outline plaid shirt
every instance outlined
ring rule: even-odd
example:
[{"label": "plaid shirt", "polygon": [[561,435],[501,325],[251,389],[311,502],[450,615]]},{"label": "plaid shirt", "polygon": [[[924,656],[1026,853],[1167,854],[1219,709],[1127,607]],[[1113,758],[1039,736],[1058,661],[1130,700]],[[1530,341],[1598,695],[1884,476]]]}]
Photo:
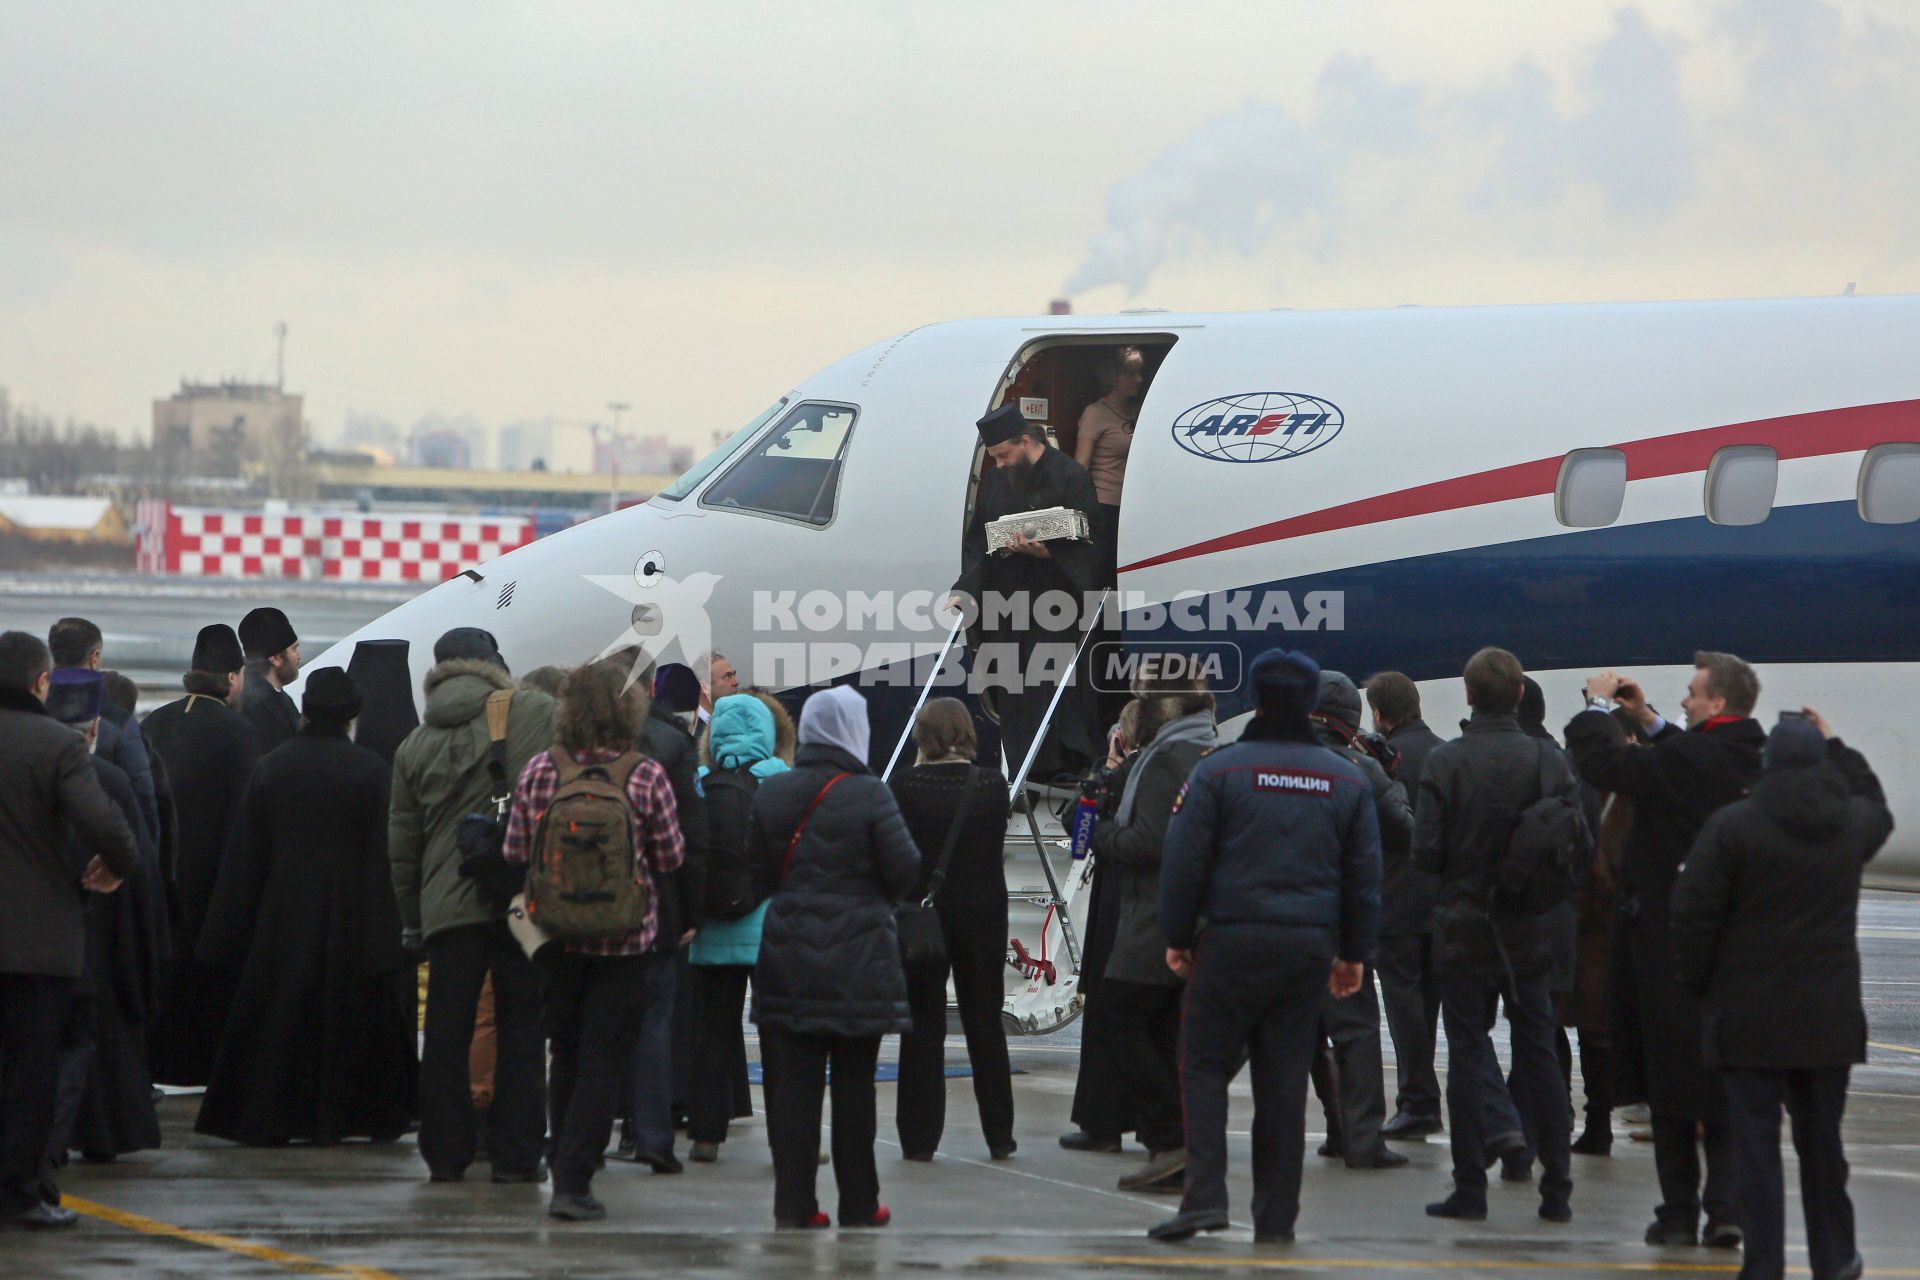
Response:
[{"label": "plaid shirt", "polygon": [[[566,951],[576,954],[599,956],[637,955],[651,947],[659,922],[658,903],[666,875],[681,867],[685,859],[685,848],[673,794],[664,768],[652,760],[644,760],[632,771],[627,789],[637,823],[638,881],[651,889],[648,917],[641,928],[619,936],[565,944]],[[549,751],[529,759],[516,785],[503,846],[504,859],[523,865],[530,860],[532,836],[559,788],[559,774]],[[582,753],[582,762],[605,763],[616,759],[622,752],[596,748]]]}]

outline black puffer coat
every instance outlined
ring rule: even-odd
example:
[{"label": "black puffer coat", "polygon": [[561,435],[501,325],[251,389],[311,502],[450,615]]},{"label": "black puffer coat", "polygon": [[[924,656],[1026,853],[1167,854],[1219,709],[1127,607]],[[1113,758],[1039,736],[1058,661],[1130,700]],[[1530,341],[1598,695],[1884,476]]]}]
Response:
[{"label": "black puffer coat", "polygon": [[1600,791],[1628,797],[1634,804],[1633,826],[1627,835],[1617,894],[1613,955],[1612,1062],[1616,1105],[1644,1102],[1672,1118],[1717,1119],[1724,1103],[1699,1054],[1701,1035],[1698,1002],[1675,981],[1669,911],[1675,879],[1700,829],[1713,812],[1738,799],[1758,776],[1766,731],[1750,717],[1683,731],[1670,724],[1646,747],[1630,746],[1618,738],[1602,713],[1585,710],[1567,724],[1566,741],[1582,779]]},{"label": "black puffer coat", "polygon": [[1811,767],[1770,770],[1756,783],[1749,798],[1721,809],[1707,821],[1678,877],[1670,909],[1680,985],[1702,999],[1702,1053],[1709,1068],[1806,1069],[1856,1064],[1866,1061],[1867,1024],[1862,1002],[1856,919],[1862,870],[1891,833],[1893,823],[1879,784],[1861,755],[1836,739],[1828,744],[1828,762]]},{"label": "black puffer coat", "polygon": [[669,713],[654,703],[639,728],[635,744],[640,752],[663,767],[673,792],[685,850],[684,860],[674,875],[674,892],[660,895],[660,922],[653,951],[667,953],[679,950],[682,933],[700,926],[704,912],[705,881],[708,835],[704,797],[698,778],[698,754],[693,738]]},{"label": "black puffer coat", "polygon": [[[753,984],[755,1025],[792,1034],[843,1037],[878,1036],[910,1030],[912,1022],[892,908],[916,883],[921,859],[889,788],[859,760],[837,747],[815,744],[802,747],[793,771],[762,780],[749,821],[749,845],[777,888],[768,907]],[[787,866],[788,843],[814,800],[837,773],[847,773],[815,808]]]}]

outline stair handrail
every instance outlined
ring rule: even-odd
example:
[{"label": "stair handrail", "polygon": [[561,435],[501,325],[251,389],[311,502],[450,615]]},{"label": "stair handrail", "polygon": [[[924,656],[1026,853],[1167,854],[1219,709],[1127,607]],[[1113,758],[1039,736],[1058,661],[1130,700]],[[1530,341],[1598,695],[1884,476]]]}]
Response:
[{"label": "stair handrail", "polygon": [[[889,778],[905,747],[912,734],[918,715],[928,699],[932,688],[965,623],[965,611],[956,611],[956,617],[947,635],[946,640],[925,683],[903,730],[880,776],[883,781]],[[909,657],[909,672],[913,660]]]}]

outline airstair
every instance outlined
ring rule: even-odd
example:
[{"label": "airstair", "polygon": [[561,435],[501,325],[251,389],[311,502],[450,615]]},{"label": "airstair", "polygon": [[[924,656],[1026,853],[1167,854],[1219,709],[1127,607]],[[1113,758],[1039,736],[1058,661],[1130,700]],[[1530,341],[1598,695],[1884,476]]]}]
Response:
[{"label": "airstair", "polygon": [[[1095,633],[1112,591],[1103,592],[1065,681],[1056,686],[1033,743],[1012,776],[1008,797],[1010,816],[1004,857],[1009,900],[1006,993],[1001,1014],[1009,1035],[1046,1035],[1068,1024],[1081,1014],[1084,998],[1079,989],[1082,954],[1079,919],[1090,897],[1093,862],[1090,853],[1074,858],[1070,829],[1079,798],[1077,790],[1030,779],[1030,772],[1059,707],[1065,683],[1077,677],[1087,644]],[[956,620],[882,775],[889,778],[911,738],[912,726],[959,636],[963,622]],[[958,1026],[950,996],[950,1025]]]}]

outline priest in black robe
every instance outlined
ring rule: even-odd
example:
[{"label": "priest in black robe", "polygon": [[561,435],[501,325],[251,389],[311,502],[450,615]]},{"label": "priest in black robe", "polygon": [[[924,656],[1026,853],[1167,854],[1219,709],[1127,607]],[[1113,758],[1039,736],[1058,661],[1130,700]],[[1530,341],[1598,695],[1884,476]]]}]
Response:
[{"label": "priest in black robe", "polygon": [[[1085,514],[1090,531],[1099,527],[1097,494],[1088,472],[1075,461],[1047,443],[1043,427],[1027,422],[1016,405],[1008,404],[982,418],[976,425],[994,465],[983,476],[962,544],[962,571],[954,586],[955,594],[972,598],[982,609],[972,631],[974,687],[987,690],[997,709],[1010,775],[1019,770],[1039,732],[1055,689],[1071,671],[1048,733],[1028,775],[1032,781],[1050,781],[1063,772],[1079,772],[1102,755],[1095,697],[1084,656],[1076,672],[1074,655],[1084,633],[1096,621],[1091,606],[1101,566],[1101,551],[1090,539],[1022,540],[990,553],[985,526],[1002,517],[1059,506]],[[1049,592],[1066,593],[1073,609],[1050,612],[1041,605]]]},{"label": "priest in black robe", "polygon": [[204,1087],[237,975],[204,966],[195,959],[196,946],[241,803],[259,753],[254,732],[233,705],[242,687],[243,648],[232,628],[216,623],[199,632],[190,669],[182,681],[188,696],[153,711],[141,725],[149,747],[163,761],[175,812],[175,852],[167,887],[174,948],[154,1041],[153,1070],[157,1082],[184,1087]]},{"label": "priest in black robe", "polygon": [[351,741],[351,723],[361,707],[359,693],[344,671],[327,667],[309,676],[303,698],[304,725],[292,740],[261,758],[247,791],[232,846],[197,944],[197,958],[210,966],[239,968],[239,985],[212,1068],[196,1131],[253,1146],[334,1142],[358,1136],[386,1142],[400,1137],[414,1117],[417,1070],[414,1029],[403,997],[401,927],[387,853],[389,766],[378,754]]},{"label": "priest in black robe", "polygon": [[264,755],[291,738],[299,730],[299,711],[284,687],[298,678],[301,656],[298,636],[283,612],[275,607],[262,607],[251,610],[241,621],[237,630],[246,658],[246,673],[237,708],[253,727],[260,752]]}]

